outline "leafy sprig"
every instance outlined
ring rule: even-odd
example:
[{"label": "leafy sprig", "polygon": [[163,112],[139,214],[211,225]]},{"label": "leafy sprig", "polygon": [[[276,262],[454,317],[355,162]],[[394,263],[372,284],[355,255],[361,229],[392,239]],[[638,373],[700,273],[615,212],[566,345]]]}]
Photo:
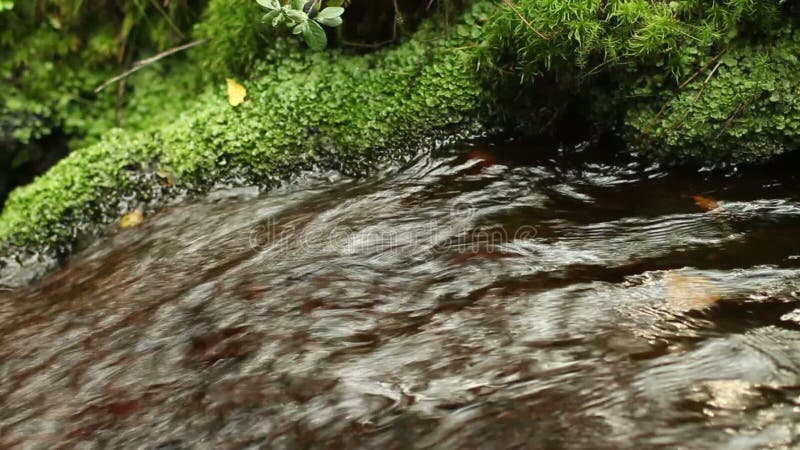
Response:
[{"label": "leafy sprig", "polygon": [[307,45],[313,50],[317,51],[325,49],[327,45],[327,37],[322,25],[333,28],[341,25],[343,21],[341,16],[344,12],[344,8],[337,6],[330,6],[319,10],[320,0],[291,0],[288,4],[282,5],[279,0],[255,0],[269,11],[263,16],[262,21],[269,23],[274,27],[284,27],[291,30],[294,35],[302,35]]}]

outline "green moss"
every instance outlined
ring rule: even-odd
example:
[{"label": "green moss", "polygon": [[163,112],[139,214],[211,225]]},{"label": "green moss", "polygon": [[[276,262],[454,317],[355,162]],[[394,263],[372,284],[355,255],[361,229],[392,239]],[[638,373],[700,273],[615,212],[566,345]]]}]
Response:
[{"label": "green moss", "polygon": [[210,41],[198,50],[202,53],[199,59],[202,65],[216,73],[241,75],[248,72],[260,59],[269,54],[268,50],[276,37],[273,29],[259,20],[267,12],[253,0],[211,0],[200,22],[195,27],[194,34],[196,38],[209,40]]},{"label": "green moss", "polygon": [[648,0],[517,0],[501,10],[488,31],[488,38],[482,48],[482,63],[504,74],[509,74],[530,81],[547,72],[554,72],[563,76],[580,76],[618,68],[630,71],[645,69],[649,66],[658,66],[678,77],[691,73],[692,64],[712,47],[729,41],[741,33],[770,29],[781,16],[781,6],[773,0],[729,0],[724,2],[701,0],[652,1]]},{"label": "green moss", "polygon": [[[176,190],[191,189],[229,178],[268,186],[304,168],[331,162],[347,169],[368,167],[391,149],[469,121],[487,109],[494,118],[508,112],[528,128],[552,123],[552,114],[577,103],[598,128],[614,130],[623,125],[632,150],[664,159],[703,161],[755,161],[799,145],[800,101],[792,89],[800,83],[798,31],[785,6],[770,0],[678,0],[670,2],[643,0],[517,0],[513,2],[478,1],[452,26],[438,28],[429,21],[411,39],[394,48],[363,55],[337,50],[311,54],[291,38],[275,38],[258,25],[260,10],[250,0],[212,0],[193,37],[210,39],[193,57],[145,70],[133,80],[122,123],[127,129],[102,134],[104,125],[96,127],[100,142],[78,150],[31,185],[14,191],[0,217],[1,245],[68,248],[85,224],[114,221],[127,202],[148,201],[161,189],[155,172],[171,174]],[[248,87],[248,100],[236,109],[227,105],[221,77],[235,75]],[[220,81],[193,77],[200,65]],[[31,121],[47,115],[38,113],[23,118]],[[498,95],[513,92],[513,102]]]},{"label": "green moss", "polygon": [[527,110],[550,107],[540,121],[548,123],[560,111],[576,109],[600,131],[623,129],[630,150],[664,162],[735,163],[760,161],[798,146],[796,126],[800,119],[797,96],[793,91],[798,82],[797,31],[788,4],[766,0],[730,0],[726,1],[682,0],[667,2],[644,0],[517,0],[501,10],[488,29],[486,42],[479,49],[479,60],[500,92],[513,81],[522,82],[528,92],[536,92],[545,102],[524,103]]},{"label": "green moss", "polygon": [[177,189],[199,185],[237,175],[267,185],[298,170],[331,159],[349,168],[374,162],[384,151],[430,135],[435,130],[460,125],[477,110],[482,90],[463,37],[488,17],[493,5],[480,2],[465,15],[473,25],[458,24],[449,38],[428,24],[414,38],[396,48],[356,57],[336,51],[307,53],[291,42],[278,42],[272,51],[283,56],[281,64],[268,64],[255,68],[256,77],[247,83],[248,101],[236,108],[228,106],[221,82],[200,96],[192,107],[164,125],[145,132],[112,132],[95,145],[75,151],[31,185],[13,191],[0,218],[0,242],[8,245],[65,248],[73,242],[82,224],[112,220],[121,198],[129,196],[145,199],[152,188],[153,178],[141,175],[159,169],[173,175]]},{"label": "green moss", "polygon": [[[787,151],[800,148],[800,90],[800,30],[787,27],[762,42],[734,45],[719,59],[712,59],[693,81],[680,90],[662,90],[658,100],[647,99],[631,106],[625,121],[635,150],[662,160],[689,160],[709,163],[732,162],[761,162]],[[645,92],[652,92],[648,85],[664,80],[646,80],[641,88]]]},{"label": "green moss", "polygon": [[125,94],[119,97],[113,87],[98,95],[93,92],[96,87],[110,77],[122,71],[132,62],[187,40],[192,26],[204,4],[204,0],[173,0],[165,7],[162,3],[145,0],[97,1],[73,0],[32,0],[16,3],[12,10],[0,13],[0,102],[0,170],[14,168],[27,161],[34,161],[53,144],[44,141],[54,134],[71,147],[83,146],[97,141],[102,134],[115,126],[139,126],[139,117],[133,107],[121,122],[117,110],[123,110],[141,97],[132,94],[140,77],[130,77]]}]

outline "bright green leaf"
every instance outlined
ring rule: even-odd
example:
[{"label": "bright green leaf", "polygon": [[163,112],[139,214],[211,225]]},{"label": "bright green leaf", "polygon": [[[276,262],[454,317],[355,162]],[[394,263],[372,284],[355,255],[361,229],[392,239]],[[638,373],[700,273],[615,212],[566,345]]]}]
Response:
[{"label": "bright green leaf", "polygon": [[289,10],[285,12],[289,19],[290,19],[297,23],[301,23],[306,21],[308,20],[308,16],[305,12],[301,11],[293,10]]},{"label": "bright green leaf", "polygon": [[256,0],[258,4],[266,8],[274,11],[280,9],[280,4],[278,0]]},{"label": "bright green leaf", "polygon": [[278,16],[279,16],[280,12],[276,10],[277,11],[271,11],[265,14],[262,18],[262,22],[266,22],[265,23],[274,21],[274,19]]},{"label": "bright green leaf", "polygon": [[329,27],[336,27],[342,24],[343,22],[342,18],[340,17],[335,17],[333,18],[321,18],[323,19],[318,18],[316,19],[320,24],[325,25]]},{"label": "bright green leaf", "polygon": [[319,12],[316,19],[328,19],[337,18],[341,16],[344,12],[344,8],[340,7],[327,7]]},{"label": "bright green leaf", "polygon": [[312,21],[307,21],[307,27],[302,34],[306,43],[312,50],[319,51],[324,49],[327,45],[327,37],[323,28],[316,22]]},{"label": "bright green leaf", "polygon": [[281,13],[280,12],[273,18],[272,22],[272,26],[274,27],[277,27],[283,20],[285,16]]}]

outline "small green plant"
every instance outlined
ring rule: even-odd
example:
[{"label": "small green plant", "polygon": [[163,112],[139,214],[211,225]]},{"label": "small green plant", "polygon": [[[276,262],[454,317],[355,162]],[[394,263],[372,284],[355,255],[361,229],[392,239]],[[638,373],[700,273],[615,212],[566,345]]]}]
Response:
[{"label": "small green plant", "polygon": [[5,10],[9,10],[13,9],[14,5],[14,1],[12,0],[0,0],[0,12],[4,11]]},{"label": "small green plant", "polygon": [[298,35],[302,34],[304,40],[311,49],[317,51],[325,49],[327,45],[327,37],[322,25],[333,28],[342,24],[342,16],[344,8],[337,6],[330,6],[320,10],[321,0],[291,0],[288,4],[282,5],[279,0],[257,0],[258,4],[269,10],[261,19],[265,22],[271,23],[276,28],[282,26],[292,30],[293,34]]}]

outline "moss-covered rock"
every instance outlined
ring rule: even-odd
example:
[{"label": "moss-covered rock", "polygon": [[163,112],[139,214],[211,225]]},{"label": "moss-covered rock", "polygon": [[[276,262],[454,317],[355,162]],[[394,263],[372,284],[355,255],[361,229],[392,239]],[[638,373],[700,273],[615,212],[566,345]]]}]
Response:
[{"label": "moss-covered rock", "polygon": [[798,83],[798,29],[789,4],[767,0],[732,0],[724,3],[695,0],[656,2],[645,0],[517,0],[500,11],[490,27],[478,55],[491,80],[500,87],[515,79],[530,92],[545,92],[550,116],[575,105],[598,131],[621,130],[630,151],[661,161],[704,164],[758,162],[799,146],[796,128],[800,122],[799,96],[793,92]]},{"label": "moss-covered rock", "polygon": [[463,37],[471,34],[460,29],[481,26],[493,8],[490,3],[480,3],[471,9],[448,37],[428,23],[413,38],[397,47],[363,56],[347,55],[337,50],[320,53],[302,52],[293,42],[277,41],[265,61],[280,57],[281,64],[263,64],[255,69],[253,78],[245,83],[248,90],[247,102],[238,107],[228,106],[221,83],[201,94],[190,108],[173,118],[169,123],[143,132],[116,131],[108,134],[97,144],[75,151],[32,184],[12,192],[0,219],[0,241],[5,246],[49,247],[64,251],[73,242],[84,224],[112,220],[121,201],[146,200],[156,180],[146,173],[168,173],[178,190],[237,175],[266,186],[311,165],[333,161],[346,167],[362,166],[380,157],[383,149],[400,148],[437,130],[464,124],[479,107],[482,90]]},{"label": "moss-covered rock", "polygon": [[529,82],[546,73],[553,72],[562,77],[584,77],[606,71],[622,69],[636,73],[654,66],[677,77],[689,75],[698,58],[716,46],[729,42],[741,34],[751,34],[770,29],[785,18],[784,9],[789,8],[771,0],[731,0],[723,2],[702,0],[653,1],[648,0],[516,0],[500,10],[488,31],[481,53],[484,66]]},{"label": "moss-covered rock", "polygon": [[[712,164],[717,163],[763,162],[772,157],[800,147],[800,29],[785,27],[767,38],[758,42],[736,43],[701,68],[691,82],[673,90],[661,88],[656,98],[634,103],[628,110],[625,122],[633,149],[660,160],[673,161],[699,161]],[[643,82],[643,92],[654,92],[648,86],[653,80]],[[661,86],[668,84],[661,80]]]},{"label": "moss-covered rock", "polygon": [[[632,151],[664,160],[707,162],[758,161],[798,146],[799,101],[793,89],[798,83],[798,27],[788,4],[766,0],[731,0],[723,3],[700,0],[653,1],[647,0],[518,0],[511,2],[477,0],[455,21],[428,21],[415,35],[398,46],[360,55],[341,48],[312,54],[292,38],[280,38],[257,22],[261,12],[251,0],[212,0],[193,36],[210,40],[189,58],[177,60],[138,74],[133,98],[125,107],[135,119],[127,129],[105,133],[99,143],[78,150],[31,185],[14,192],[0,218],[0,245],[68,248],[85,224],[108,222],[118,216],[121,206],[151,199],[155,191],[176,192],[231,178],[267,186],[306,167],[328,163],[351,169],[367,167],[393,148],[469,122],[485,111],[489,119],[510,118],[520,127],[541,132],[556,122],[553,116],[576,111],[601,131],[621,131]],[[226,105],[222,77],[235,75],[248,87],[248,100],[238,108]],[[215,81],[204,90],[193,75],[199,67]],[[409,11],[420,11],[424,2],[407,2]],[[167,178],[175,186],[161,187],[158,177]]]},{"label": "moss-covered rock", "polygon": [[[11,9],[0,8],[0,132],[0,205],[5,200],[8,188],[28,181],[63,156],[71,149],[97,142],[101,135],[116,126],[136,128],[152,118],[138,107],[138,100],[150,101],[146,93],[153,92],[143,76],[130,77],[120,91],[114,86],[98,94],[93,90],[108,78],[126,69],[131,63],[189,39],[193,23],[199,18],[205,0],[175,0],[163,3],[146,0],[95,1],[73,0],[31,0],[14,2]],[[192,69],[193,74],[202,73]]]},{"label": "moss-covered rock", "polygon": [[26,2],[16,2],[13,9],[0,12],[0,80],[4,88],[0,91],[0,123],[5,122],[13,126],[0,126],[0,141],[5,147],[25,145],[57,132],[66,136],[78,146],[96,141],[102,133],[119,124],[115,112],[118,106],[114,88],[95,96],[94,89],[111,76],[123,70],[132,62],[187,40],[192,27],[204,5],[205,0],[177,0],[168,2],[166,8],[159,3],[143,0],[104,1],[62,0],[38,0]]}]

